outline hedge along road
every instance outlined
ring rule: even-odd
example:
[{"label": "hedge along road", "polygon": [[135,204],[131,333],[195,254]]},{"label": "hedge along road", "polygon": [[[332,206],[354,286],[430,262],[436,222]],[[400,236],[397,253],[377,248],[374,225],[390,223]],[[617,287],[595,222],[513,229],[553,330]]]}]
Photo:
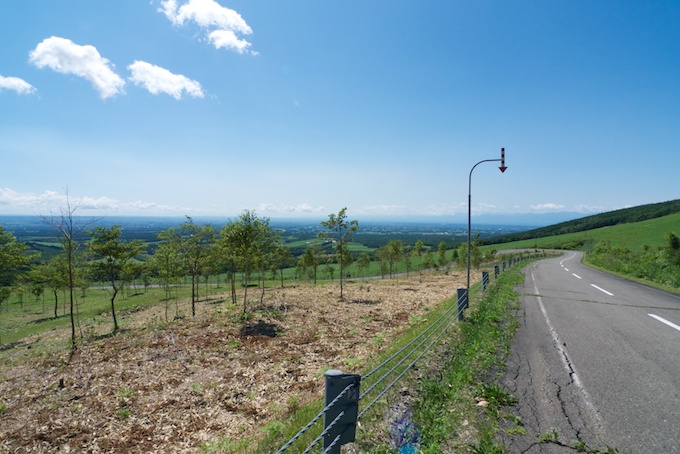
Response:
[{"label": "hedge along road", "polygon": [[588,268],[581,263],[582,252],[566,252],[562,257],[535,262],[524,270],[526,278],[520,293],[519,327],[508,360],[508,369],[502,383],[518,398],[517,410],[527,434],[522,436],[502,434],[508,452],[572,452],[575,440],[592,449],[610,447],[627,452],[680,453],[680,297]]}]

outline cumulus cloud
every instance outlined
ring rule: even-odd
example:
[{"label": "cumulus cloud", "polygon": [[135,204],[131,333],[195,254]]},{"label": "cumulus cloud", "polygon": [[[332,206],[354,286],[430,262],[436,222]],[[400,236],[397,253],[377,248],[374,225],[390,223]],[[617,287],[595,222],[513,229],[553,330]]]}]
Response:
[{"label": "cumulus cloud", "polygon": [[[192,212],[192,208],[165,205],[153,202],[142,201],[124,202],[106,196],[94,197],[90,196],[76,197],[71,195],[68,201],[71,205],[81,211],[96,211],[104,213],[114,213],[126,215],[133,214],[179,214]],[[33,214],[49,212],[55,212],[67,205],[67,194],[49,190],[39,193],[20,193],[8,188],[0,188],[0,204],[1,212],[7,214]]]},{"label": "cumulus cloud", "polygon": [[565,209],[565,206],[563,205],[552,203],[543,203],[545,204],[531,205],[531,209],[537,211],[541,212],[554,211],[561,211]]},{"label": "cumulus cloud", "polygon": [[4,77],[0,75],[0,91],[7,90],[11,90],[16,92],[19,94],[33,94],[36,90],[32,85],[21,79],[16,77]]},{"label": "cumulus cloud", "polygon": [[284,211],[300,213],[307,213],[322,212],[326,209],[322,206],[314,207],[306,203],[304,203],[294,206],[286,205],[283,209]]},{"label": "cumulus cloud", "polygon": [[30,62],[39,68],[48,68],[63,74],[72,74],[84,78],[90,82],[98,92],[102,100],[123,92],[125,81],[113,71],[113,66],[107,59],[102,57],[94,46],[88,45],[78,45],[67,39],[53,36],[40,42],[30,54]]},{"label": "cumulus cloud", "polygon": [[238,38],[236,34],[231,30],[216,30],[209,33],[208,37],[211,42],[217,49],[224,48],[233,50],[241,54],[248,51],[248,50],[251,45],[248,41]]},{"label": "cumulus cloud", "polygon": [[132,74],[129,79],[136,85],[144,87],[151,93],[155,95],[160,93],[164,93],[170,95],[179,100],[182,96],[184,92],[193,97],[204,98],[204,92],[200,83],[178,74],[174,74],[166,69],[143,61],[136,61],[129,65],[128,69]]},{"label": "cumulus cloud", "polygon": [[[23,212],[30,211],[52,210],[67,205],[67,198],[66,194],[48,190],[41,193],[19,193],[9,188],[2,188],[0,191],[0,204],[6,207],[10,207],[14,210]],[[75,199],[71,198],[70,203],[78,208],[88,210],[106,210],[117,209],[119,205],[118,201],[107,197],[100,197],[96,198],[87,196],[79,199]]]},{"label": "cumulus cloud", "polygon": [[276,205],[269,203],[260,203],[256,210],[257,212],[272,213],[279,213],[283,212],[288,213],[309,213],[324,212],[324,206],[314,207],[306,203],[295,205]]},{"label": "cumulus cloud", "polygon": [[11,207],[22,211],[27,209],[30,210],[43,208],[65,201],[65,196],[60,196],[57,192],[51,191],[46,191],[41,194],[23,193],[19,193],[9,188],[0,188],[0,205]]},{"label": "cumulus cloud", "polygon": [[258,53],[251,50],[251,43],[244,39],[239,38],[238,35],[248,35],[252,33],[252,29],[246,22],[239,13],[229,8],[222,6],[214,0],[189,0],[181,4],[176,0],[162,0],[160,10],[175,26],[183,26],[188,22],[192,22],[207,31],[207,39],[217,49],[224,48],[235,51],[241,54],[248,52],[254,55]]}]

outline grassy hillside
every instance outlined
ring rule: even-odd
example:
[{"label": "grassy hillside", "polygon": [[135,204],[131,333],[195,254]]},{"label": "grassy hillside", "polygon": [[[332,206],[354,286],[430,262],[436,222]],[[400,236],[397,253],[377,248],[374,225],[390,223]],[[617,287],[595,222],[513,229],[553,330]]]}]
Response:
[{"label": "grassy hillside", "polygon": [[503,244],[523,240],[527,240],[596,231],[602,228],[624,224],[637,223],[644,221],[656,219],[680,213],[680,199],[666,202],[650,204],[607,212],[532,230],[495,237],[490,239],[482,240],[482,244]]},{"label": "grassy hillside", "polygon": [[[653,250],[666,245],[665,235],[669,232],[680,234],[680,212],[658,218],[637,222],[609,226],[581,232],[563,234],[539,238],[508,242],[502,244],[502,249],[525,248],[540,248],[579,249],[586,250],[593,245],[602,241],[609,241],[612,245],[626,248],[634,252],[640,252],[647,246]],[[498,249],[500,245],[496,244],[492,247]],[[486,245],[485,249],[492,248]]]},{"label": "grassy hillside", "polygon": [[582,232],[565,234],[505,243],[503,245],[485,246],[482,249],[548,248],[559,249],[577,249],[586,251],[586,261],[590,264],[616,274],[674,291],[680,290],[680,212],[654,219],[599,228]]}]

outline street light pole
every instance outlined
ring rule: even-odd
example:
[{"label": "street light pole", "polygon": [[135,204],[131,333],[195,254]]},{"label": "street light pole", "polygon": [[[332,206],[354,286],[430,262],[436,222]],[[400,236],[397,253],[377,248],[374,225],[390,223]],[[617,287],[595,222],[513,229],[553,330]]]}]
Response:
[{"label": "street light pole", "polygon": [[475,168],[480,164],[487,162],[501,162],[500,170],[503,174],[507,168],[505,165],[505,153],[504,148],[501,148],[501,159],[489,159],[480,161],[475,164],[470,171],[469,175],[468,208],[467,254],[467,289],[468,297],[469,299],[470,283],[471,253],[471,184],[472,174]]}]

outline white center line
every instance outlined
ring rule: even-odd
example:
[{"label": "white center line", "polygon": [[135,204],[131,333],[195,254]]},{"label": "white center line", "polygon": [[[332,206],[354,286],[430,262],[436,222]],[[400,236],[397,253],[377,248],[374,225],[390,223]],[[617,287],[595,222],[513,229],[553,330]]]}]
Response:
[{"label": "white center line", "polygon": [[680,326],[677,325],[656,315],[652,314],[648,314],[648,315],[665,324],[679,331],[680,331]]},{"label": "white center line", "polygon": [[597,289],[610,296],[614,296],[614,294],[594,284],[591,284],[591,286]]},{"label": "white center line", "polygon": [[580,276],[574,273],[571,274],[578,279],[582,279]]}]

